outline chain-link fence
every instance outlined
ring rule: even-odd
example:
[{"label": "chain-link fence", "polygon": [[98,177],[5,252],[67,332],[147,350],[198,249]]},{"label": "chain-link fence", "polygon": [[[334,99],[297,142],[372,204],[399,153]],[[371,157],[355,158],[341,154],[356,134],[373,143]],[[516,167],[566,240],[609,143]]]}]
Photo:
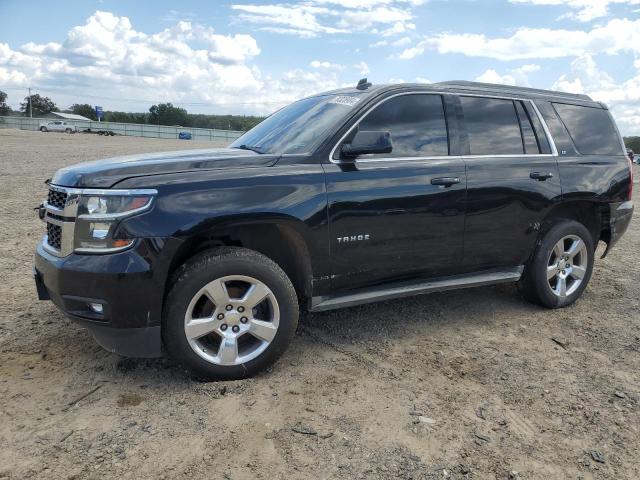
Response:
[{"label": "chain-link fence", "polygon": [[100,122],[76,120],[69,120],[46,118],[34,118],[22,117],[0,116],[0,128],[12,128],[36,131],[40,129],[40,124],[60,120],[68,124],[77,126],[80,131],[111,131],[118,135],[157,138],[177,139],[182,132],[187,132],[191,134],[193,140],[231,142],[240,136],[245,132],[230,130],[208,129],[157,125],[108,122]]}]

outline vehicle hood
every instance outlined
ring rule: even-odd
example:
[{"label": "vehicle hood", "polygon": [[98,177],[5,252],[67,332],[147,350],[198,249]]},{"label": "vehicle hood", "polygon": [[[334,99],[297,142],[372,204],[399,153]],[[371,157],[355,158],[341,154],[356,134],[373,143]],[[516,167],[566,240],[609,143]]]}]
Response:
[{"label": "vehicle hood", "polygon": [[277,155],[260,154],[246,150],[226,148],[218,148],[129,155],[82,163],[63,168],[57,171],[51,180],[51,184],[63,186],[82,188],[109,188],[127,178],[143,176],[216,169],[262,167],[274,165],[278,159]]}]

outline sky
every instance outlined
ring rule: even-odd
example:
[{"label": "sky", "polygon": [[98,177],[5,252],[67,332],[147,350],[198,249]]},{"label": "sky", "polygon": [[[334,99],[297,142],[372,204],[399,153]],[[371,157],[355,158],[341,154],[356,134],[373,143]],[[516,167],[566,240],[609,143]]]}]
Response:
[{"label": "sky", "polygon": [[433,82],[452,80],[471,80],[584,93],[609,105],[624,135],[640,135],[640,0],[371,0],[217,1],[191,0],[173,1],[59,0],[0,0],[0,89],[8,94],[8,103],[16,109],[31,87],[35,93],[50,97],[63,109],[76,102],[103,106],[104,110],[145,111],[154,103],[170,102],[195,113],[267,114],[296,99],[327,90],[355,84],[364,76],[374,83]]}]

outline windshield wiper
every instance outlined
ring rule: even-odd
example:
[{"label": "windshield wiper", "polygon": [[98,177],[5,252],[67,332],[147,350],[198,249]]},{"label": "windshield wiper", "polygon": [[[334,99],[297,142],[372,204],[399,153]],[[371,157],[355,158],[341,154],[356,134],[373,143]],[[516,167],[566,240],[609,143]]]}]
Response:
[{"label": "windshield wiper", "polygon": [[255,152],[259,154],[263,154],[267,153],[260,147],[243,144],[235,148],[246,150],[250,150]]}]

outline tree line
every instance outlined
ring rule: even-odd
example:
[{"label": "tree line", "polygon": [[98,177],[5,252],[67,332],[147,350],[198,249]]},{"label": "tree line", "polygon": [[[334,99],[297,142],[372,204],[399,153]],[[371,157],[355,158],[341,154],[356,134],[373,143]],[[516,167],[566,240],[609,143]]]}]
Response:
[{"label": "tree line", "polygon": [[640,136],[632,136],[628,137],[624,137],[624,141],[627,148],[631,149],[635,154],[640,154]]},{"label": "tree line", "polygon": [[[230,115],[213,115],[188,113],[186,109],[175,106],[171,103],[160,103],[149,108],[148,112],[136,112],[104,111],[103,121],[188,127],[199,128],[221,129],[245,131],[252,128],[265,118],[260,116]],[[20,115],[29,116],[30,107],[33,117],[41,117],[49,113],[61,111],[58,107],[50,98],[35,94],[25,97],[18,111],[13,110],[6,104],[7,96],[6,92],[0,91],[0,116]],[[74,104],[69,108],[61,112],[81,115],[92,120],[97,121],[95,109],[91,104]]]}]

